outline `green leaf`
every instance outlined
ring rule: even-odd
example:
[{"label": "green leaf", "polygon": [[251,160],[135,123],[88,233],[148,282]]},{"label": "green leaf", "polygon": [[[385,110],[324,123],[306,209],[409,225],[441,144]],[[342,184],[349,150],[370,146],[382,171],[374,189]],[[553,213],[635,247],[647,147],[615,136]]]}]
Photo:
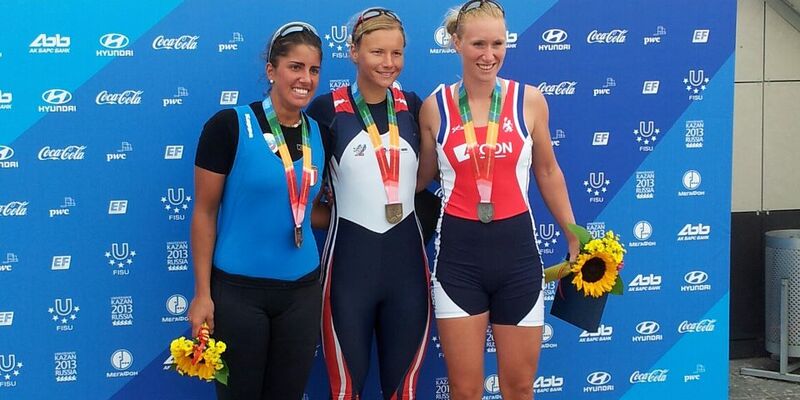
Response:
[{"label": "green leaf", "polygon": [[222,384],[227,386],[228,382],[229,372],[226,362],[225,364],[223,360],[224,367],[223,365],[223,368],[215,372],[214,379],[216,380]]},{"label": "green leaf", "polygon": [[584,227],[574,224],[568,224],[568,228],[572,233],[576,235],[579,240],[581,249],[590,241],[592,240],[592,236]]},{"label": "green leaf", "polygon": [[619,275],[618,274],[615,284],[609,293],[611,294],[618,295],[622,295],[624,291],[624,287],[621,276]]}]

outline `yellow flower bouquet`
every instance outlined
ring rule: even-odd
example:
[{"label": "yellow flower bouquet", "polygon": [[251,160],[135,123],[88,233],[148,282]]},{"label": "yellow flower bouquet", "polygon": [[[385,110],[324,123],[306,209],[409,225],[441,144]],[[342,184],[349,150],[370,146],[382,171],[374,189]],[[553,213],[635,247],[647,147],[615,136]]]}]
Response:
[{"label": "yellow flower bouquet", "polygon": [[211,338],[208,326],[203,324],[197,338],[189,339],[182,337],[173,340],[170,345],[170,352],[174,360],[173,368],[180,374],[198,378],[207,381],[215,380],[223,384],[227,385],[229,371],[225,362],[221,357],[227,347],[225,343]]},{"label": "yellow flower bouquet", "polygon": [[621,277],[619,273],[622,268],[624,255],[626,251],[620,241],[620,237],[610,230],[601,238],[593,239],[588,231],[584,228],[573,223],[567,228],[579,238],[581,250],[573,264],[565,261],[545,269],[545,281],[549,282],[561,279],[572,273],[571,283],[586,296],[591,296],[597,298],[607,293],[621,295],[624,287]]},{"label": "yellow flower bouquet", "polygon": [[620,241],[620,237],[609,230],[603,237],[594,239],[586,229],[572,223],[567,228],[578,237],[580,244],[580,251],[573,263],[565,261],[545,269],[545,282],[559,281],[551,309],[550,314],[564,321],[590,332],[596,332],[599,326],[608,296],[607,294],[622,295],[624,286],[620,274],[623,264],[623,258],[626,251]]}]

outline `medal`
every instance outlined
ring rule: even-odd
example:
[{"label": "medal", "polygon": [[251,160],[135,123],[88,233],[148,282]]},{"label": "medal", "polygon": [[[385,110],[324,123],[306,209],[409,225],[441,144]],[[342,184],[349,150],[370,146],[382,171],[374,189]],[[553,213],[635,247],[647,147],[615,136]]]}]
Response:
[{"label": "medal", "polygon": [[399,200],[398,190],[399,182],[399,132],[394,104],[394,100],[391,90],[387,88],[387,116],[389,128],[389,160],[386,156],[387,151],[383,144],[376,124],[363,97],[358,90],[356,82],[351,87],[352,95],[373,147],[378,164],[387,199],[386,208],[386,220],[391,224],[396,224],[402,220],[403,213],[402,204]]},{"label": "medal", "polygon": [[296,247],[301,247],[303,239],[303,231],[302,226],[305,216],[305,211],[311,186],[315,173],[311,163],[312,159],[308,127],[304,120],[304,116],[301,114],[301,122],[303,170],[299,189],[293,162],[270,98],[268,95],[262,103],[271,132],[275,139],[284,168],[294,227],[294,242]]},{"label": "medal", "polygon": [[494,207],[491,200],[493,180],[495,152],[499,130],[499,121],[502,104],[501,94],[502,90],[501,81],[497,79],[492,95],[489,112],[486,140],[485,144],[487,149],[484,160],[480,159],[477,140],[466,90],[462,81],[459,91],[459,113],[464,130],[465,140],[470,157],[472,161],[473,173],[478,191],[480,201],[477,206],[478,219],[485,224],[492,221],[494,217]]},{"label": "medal", "polygon": [[387,221],[392,224],[397,224],[402,220],[403,216],[403,207],[402,203],[392,203],[385,205],[385,212]]},{"label": "medal", "polygon": [[488,223],[492,221],[494,217],[494,208],[493,203],[489,202],[483,203],[485,202],[480,202],[477,207],[479,220],[483,223]]},{"label": "medal", "polygon": [[295,245],[298,249],[302,246],[303,238],[303,234],[302,227],[300,226],[296,226],[293,231],[294,233],[294,237]]}]

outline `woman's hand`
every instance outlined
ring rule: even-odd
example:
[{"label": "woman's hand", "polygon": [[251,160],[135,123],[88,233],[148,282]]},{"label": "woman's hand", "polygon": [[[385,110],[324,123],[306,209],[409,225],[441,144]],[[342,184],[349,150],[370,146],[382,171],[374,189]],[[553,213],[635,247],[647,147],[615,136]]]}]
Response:
[{"label": "woman's hand", "polygon": [[580,242],[578,238],[573,234],[568,234],[568,247],[569,261],[570,265],[576,262],[578,254],[580,253]]},{"label": "woman's hand", "polygon": [[200,329],[203,323],[207,323],[209,328],[209,332],[213,334],[214,328],[214,304],[212,299],[208,296],[195,296],[192,301],[189,310],[188,317],[192,327],[192,336],[195,337],[199,334]]}]

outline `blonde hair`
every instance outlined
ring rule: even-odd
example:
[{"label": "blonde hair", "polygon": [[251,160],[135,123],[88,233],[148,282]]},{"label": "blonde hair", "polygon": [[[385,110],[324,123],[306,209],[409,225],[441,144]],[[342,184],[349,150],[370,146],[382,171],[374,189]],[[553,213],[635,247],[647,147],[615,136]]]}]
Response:
[{"label": "blonde hair", "polygon": [[406,44],[406,38],[404,29],[400,21],[387,15],[383,14],[367,19],[356,26],[362,13],[361,11],[351,19],[351,23],[349,25],[352,33],[348,39],[351,46],[358,47],[363,36],[378,30],[391,30],[396,29],[401,32],[403,39],[403,48]]},{"label": "blonde hair", "polygon": [[452,8],[448,11],[445,17],[444,26],[448,34],[453,35],[460,35],[462,32],[463,23],[474,18],[485,17],[497,18],[505,20],[504,12],[494,4],[488,2],[484,2],[478,7],[470,10],[463,13],[463,14],[459,20],[459,14],[463,5]]}]

